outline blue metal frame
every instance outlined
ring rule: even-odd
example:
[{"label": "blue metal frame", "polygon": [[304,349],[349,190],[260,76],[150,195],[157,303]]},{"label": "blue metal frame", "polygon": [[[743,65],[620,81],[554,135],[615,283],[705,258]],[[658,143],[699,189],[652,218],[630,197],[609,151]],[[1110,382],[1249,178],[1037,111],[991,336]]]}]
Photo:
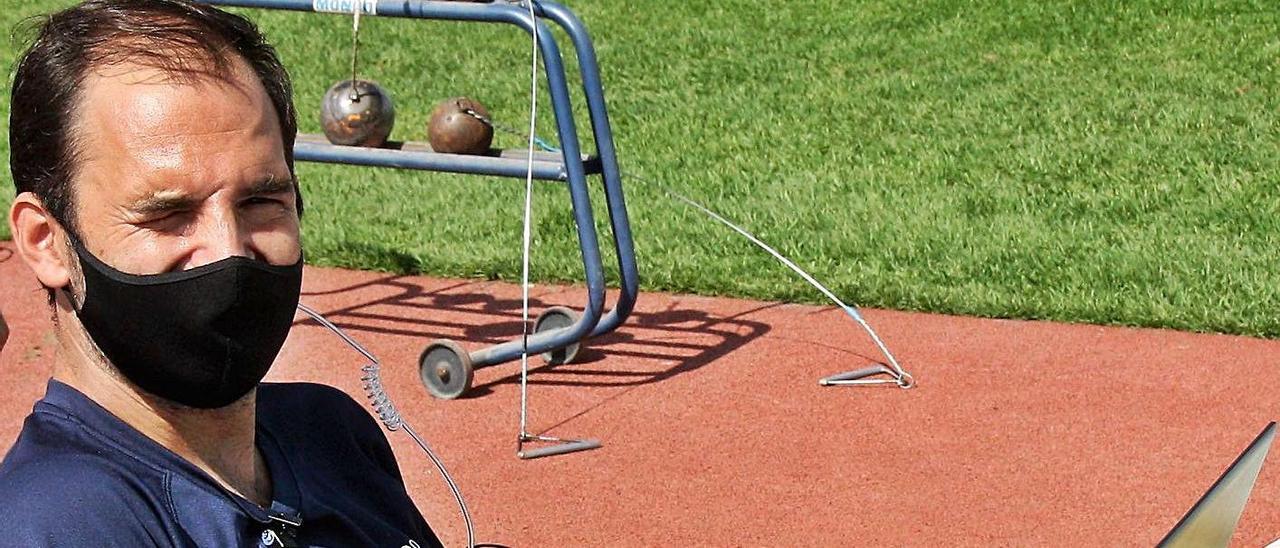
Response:
[{"label": "blue metal frame", "polygon": [[[536,14],[559,25],[570,36],[580,68],[597,153],[596,157],[583,156],[571,108],[569,91],[560,50],[544,21],[531,21],[525,6],[501,2],[478,3],[422,0],[198,0],[210,5],[345,14],[350,15],[358,2],[364,14],[392,17],[513,24],[532,34],[536,23],[538,42],[559,135],[561,155],[535,154],[534,175],[536,179],[565,181],[569,188],[588,291],[588,304],[576,323],[566,328],[530,335],[527,352],[534,354],[556,350],[618,328],[632,311],[638,294],[638,274],[631,231],[594,49],[582,22],[568,9],[553,2],[533,0]],[[295,148],[296,160],[524,178],[527,166],[527,155],[507,153],[497,157],[434,153],[427,147],[410,143],[379,149],[330,145],[325,140],[301,136]],[[604,315],[605,288],[603,268],[586,177],[599,172],[602,178],[621,279],[619,296],[614,308]],[[518,358],[522,350],[521,340],[514,340],[470,353],[473,368],[493,365]]]}]

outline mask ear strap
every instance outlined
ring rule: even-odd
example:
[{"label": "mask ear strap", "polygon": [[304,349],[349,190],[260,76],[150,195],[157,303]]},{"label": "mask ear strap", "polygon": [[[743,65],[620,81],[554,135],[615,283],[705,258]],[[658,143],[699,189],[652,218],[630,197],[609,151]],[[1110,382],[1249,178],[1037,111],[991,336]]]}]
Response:
[{"label": "mask ear strap", "polygon": [[[76,268],[72,270],[79,272],[82,278],[85,267],[86,256],[92,260],[96,259],[87,249],[82,240],[70,230],[63,227],[63,231],[71,248],[74,259],[77,263]],[[78,299],[72,290],[73,288],[70,278],[67,285],[54,290],[64,294],[68,300],[73,311],[78,314],[83,308],[83,298]],[[88,288],[84,288],[86,292]]]},{"label": "mask ear strap", "polygon": [[77,304],[77,299],[71,289],[70,283],[65,287],[56,289],[54,290],[61,293],[66,297],[72,308],[73,312],[79,314],[83,307],[82,303]]}]

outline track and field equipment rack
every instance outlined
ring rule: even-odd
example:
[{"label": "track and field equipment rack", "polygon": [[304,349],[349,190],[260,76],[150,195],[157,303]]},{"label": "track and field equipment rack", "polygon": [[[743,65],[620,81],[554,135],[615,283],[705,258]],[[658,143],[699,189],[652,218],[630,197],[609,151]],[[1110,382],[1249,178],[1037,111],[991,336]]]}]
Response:
[{"label": "track and field equipment rack", "polygon": [[[540,354],[552,364],[573,362],[584,340],[616,330],[631,313],[638,295],[638,275],[632,236],[595,51],[584,24],[570,9],[550,1],[532,0],[537,20],[530,19],[528,7],[499,0],[476,2],[428,0],[198,0],[209,5],[351,15],[360,8],[361,15],[436,20],[513,24],[536,37],[555,119],[561,153],[534,152],[532,174],[536,180],[564,182],[568,187],[588,292],[587,301],[581,312],[565,307],[551,307],[539,314],[528,340],[528,354]],[[314,162],[517,178],[526,178],[529,159],[524,149],[493,150],[484,155],[438,154],[425,142],[391,142],[379,148],[332,145],[321,135],[299,134],[294,151],[296,161]],[[519,338],[469,352],[454,341],[438,340],[428,344],[421,355],[419,367],[421,380],[432,396],[453,400],[470,388],[473,370],[520,359],[523,341]],[[612,309],[605,311],[606,291],[601,252],[586,178],[600,175],[620,274],[619,293]],[[593,154],[583,154],[572,112],[570,91],[561,54],[547,21],[560,27],[568,36],[580,69],[582,88],[596,150]]]}]

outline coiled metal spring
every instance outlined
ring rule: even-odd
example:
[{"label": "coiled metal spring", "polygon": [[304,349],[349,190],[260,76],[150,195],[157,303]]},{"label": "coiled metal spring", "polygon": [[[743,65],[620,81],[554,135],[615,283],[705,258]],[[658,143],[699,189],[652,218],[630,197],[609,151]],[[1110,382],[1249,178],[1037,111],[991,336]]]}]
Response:
[{"label": "coiled metal spring", "polygon": [[383,387],[380,375],[380,364],[373,362],[362,367],[363,374],[361,378],[363,388],[374,411],[378,418],[389,431],[396,431],[404,425],[403,420],[398,411]]}]

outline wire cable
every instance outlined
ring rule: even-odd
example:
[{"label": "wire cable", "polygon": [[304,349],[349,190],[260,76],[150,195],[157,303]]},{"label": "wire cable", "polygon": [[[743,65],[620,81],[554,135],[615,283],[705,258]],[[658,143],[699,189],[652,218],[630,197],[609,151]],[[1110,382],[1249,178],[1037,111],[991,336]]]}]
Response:
[{"label": "wire cable", "polygon": [[306,305],[299,303],[297,308],[312,319],[338,336],[352,348],[370,362],[362,367],[362,386],[378,418],[389,431],[404,430],[426,454],[439,471],[456,500],[465,523],[467,535],[467,546],[471,548],[475,546],[473,521],[460,490],[441,460],[419,435],[403,419],[389,397],[383,385],[380,374],[381,366],[380,362],[375,356],[347,334],[340,328]]},{"label": "wire cable", "polygon": [[914,381],[910,374],[906,373],[876,333],[870,326],[856,307],[847,304],[826,287],[792,261],[745,229],[697,202],[659,184],[631,175],[631,177],[658,187],[672,197],[698,210],[735,231],[748,240],[765,251],[800,276],[836,304],[849,316],[864,329],[890,363],[899,379],[899,384],[904,387],[909,387]]},{"label": "wire cable", "polygon": [[363,10],[363,0],[353,0],[353,19],[352,42],[351,75],[351,90],[350,97],[353,102],[358,102],[360,98],[359,93],[356,86],[358,78],[357,77],[359,36],[361,13]]},{"label": "wire cable", "polygon": [[[671,197],[701,212],[738,233],[755,245],[768,253],[819,291],[838,306],[866,332],[887,360],[892,369],[898,385],[903,388],[911,388],[915,382],[913,376],[903,368],[882,340],[865,319],[857,307],[846,303],[799,266],[750,232],[694,200],[683,195],[666,186],[631,173],[624,175],[658,188]],[[560,153],[560,149],[539,138],[534,138],[530,140],[546,152]],[[492,126],[510,132],[514,131],[489,120],[480,118]]]},{"label": "wire cable", "polygon": [[530,19],[531,38],[530,103],[527,154],[527,164],[522,234],[522,270],[521,274],[522,308],[521,390],[520,429],[517,445],[517,452],[527,436],[528,376],[529,303],[529,285],[533,183],[533,168],[536,133],[537,102],[538,48],[538,21],[532,0],[525,0]]}]

